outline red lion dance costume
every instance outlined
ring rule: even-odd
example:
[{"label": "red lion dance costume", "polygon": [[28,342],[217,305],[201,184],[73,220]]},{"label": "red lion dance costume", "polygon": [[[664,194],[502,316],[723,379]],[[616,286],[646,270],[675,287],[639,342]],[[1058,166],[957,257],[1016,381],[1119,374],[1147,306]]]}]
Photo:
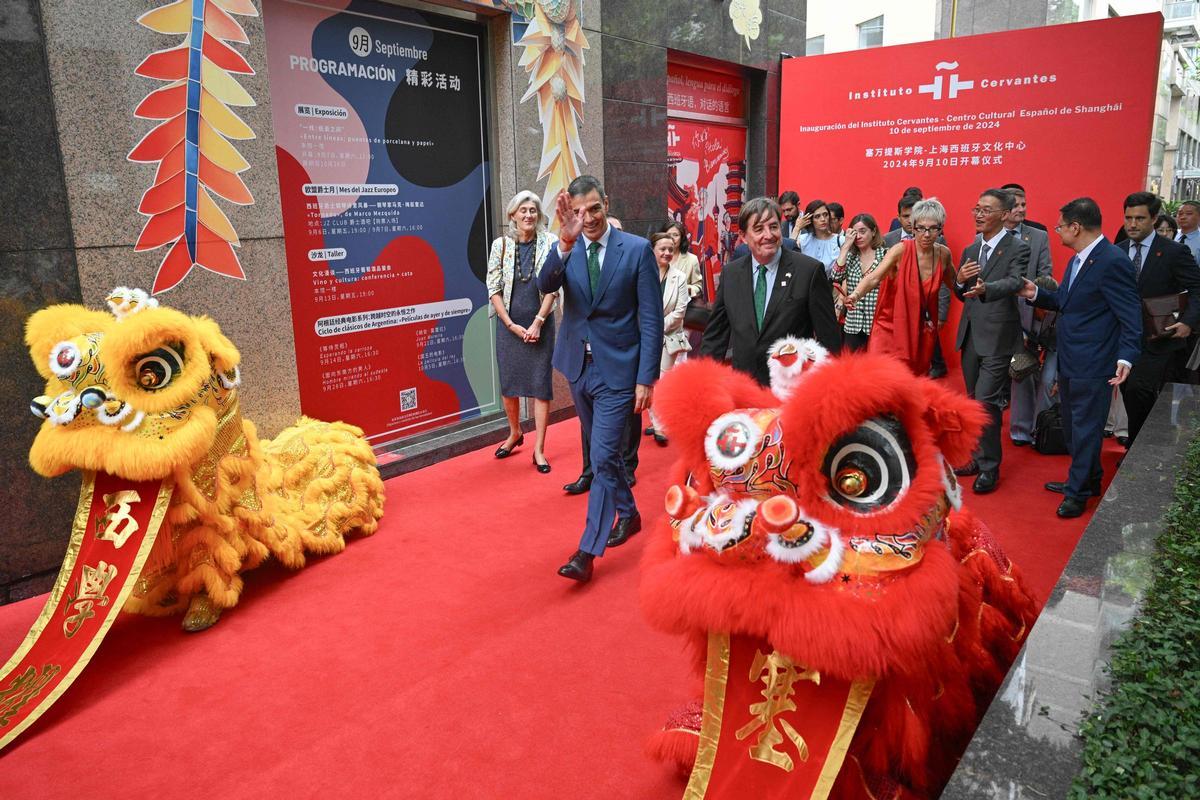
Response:
[{"label": "red lion dance costume", "polygon": [[977,403],[912,374],[891,358],[862,353],[832,359],[815,342],[787,339],[771,348],[772,391],[716,361],[697,359],[679,365],[664,378],[655,396],[656,410],[683,454],[667,496],[667,514],[645,551],[641,592],[645,613],[655,626],[690,637],[703,683],[703,702],[682,709],[649,743],[652,754],[691,770],[685,798],[823,798],[879,800],[937,797],[1036,616],[1035,600],[981,523],[965,509],[950,465],[968,461],[986,417]]}]

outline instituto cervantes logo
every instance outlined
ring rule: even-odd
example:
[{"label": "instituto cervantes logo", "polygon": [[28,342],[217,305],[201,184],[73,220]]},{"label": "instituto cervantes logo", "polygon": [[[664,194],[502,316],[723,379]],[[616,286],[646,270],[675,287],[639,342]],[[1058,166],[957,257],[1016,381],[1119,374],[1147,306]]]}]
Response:
[{"label": "instituto cervantes logo", "polygon": [[961,94],[970,90],[1003,89],[1038,85],[1057,82],[1057,75],[1053,73],[1039,73],[1015,75],[988,75],[966,78],[959,73],[959,61],[938,61],[934,66],[934,75],[928,83],[881,85],[847,89],[847,99],[852,101],[871,100],[892,97],[904,97],[919,94],[929,95],[933,101],[958,99]]},{"label": "instituto cervantes logo", "polygon": [[[958,75],[956,71],[949,76],[948,91],[948,97],[952,99],[956,98],[959,92],[975,88],[973,80],[960,80]],[[931,94],[933,100],[941,100],[943,95],[943,75],[935,75],[931,83],[919,85],[919,93]],[[958,61],[953,62],[938,62],[935,68],[938,72],[958,69]]]}]

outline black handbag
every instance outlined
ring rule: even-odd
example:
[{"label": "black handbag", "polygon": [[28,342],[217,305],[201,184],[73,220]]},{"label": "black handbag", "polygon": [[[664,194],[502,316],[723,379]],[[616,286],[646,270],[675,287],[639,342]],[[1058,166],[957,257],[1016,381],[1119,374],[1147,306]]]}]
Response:
[{"label": "black handbag", "polygon": [[1037,415],[1034,431],[1034,449],[1040,453],[1050,455],[1060,455],[1068,453],[1062,421],[1061,404],[1056,403]]},{"label": "black handbag", "polygon": [[685,329],[703,332],[708,324],[711,314],[712,306],[697,296],[690,301],[685,311],[684,324]]}]

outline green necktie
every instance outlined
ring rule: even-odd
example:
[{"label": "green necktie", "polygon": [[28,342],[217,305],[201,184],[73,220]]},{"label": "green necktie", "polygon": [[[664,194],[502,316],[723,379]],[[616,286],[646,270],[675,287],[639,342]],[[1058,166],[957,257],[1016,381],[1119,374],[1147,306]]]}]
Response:
[{"label": "green necktie", "polygon": [[767,291],[766,280],[767,267],[764,265],[759,265],[757,273],[757,278],[754,290],[754,304],[757,327],[761,330],[765,313]]},{"label": "green necktie", "polygon": [[588,245],[587,265],[591,291],[594,297],[597,291],[600,278],[600,264],[598,254],[600,247],[599,242],[593,242]]}]

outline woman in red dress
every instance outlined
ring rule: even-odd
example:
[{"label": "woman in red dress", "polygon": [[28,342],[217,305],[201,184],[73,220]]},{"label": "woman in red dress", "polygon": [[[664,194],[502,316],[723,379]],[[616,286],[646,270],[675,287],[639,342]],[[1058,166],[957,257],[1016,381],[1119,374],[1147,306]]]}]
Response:
[{"label": "woman in red dress", "polygon": [[880,265],[865,277],[845,301],[846,308],[853,308],[856,302],[878,286],[879,291],[872,331],[868,346],[868,352],[889,354],[905,362],[915,375],[922,376],[928,372],[938,331],[938,293],[942,282],[953,289],[956,275],[949,248],[936,242],[945,224],[945,209],[936,199],[919,201],[912,209],[913,238],[902,241],[889,250]]}]

